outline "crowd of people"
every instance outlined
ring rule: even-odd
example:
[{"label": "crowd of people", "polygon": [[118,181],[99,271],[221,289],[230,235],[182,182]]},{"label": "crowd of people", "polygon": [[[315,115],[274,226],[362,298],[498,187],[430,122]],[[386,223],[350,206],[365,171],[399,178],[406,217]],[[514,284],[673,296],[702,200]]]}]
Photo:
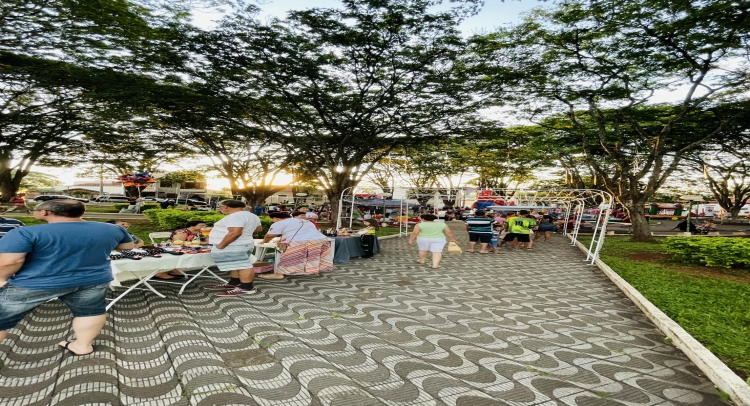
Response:
[{"label": "crowd of people", "polygon": [[549,240],[553,232],[557,231],[556,224],[560,221],[546,212],[537,212],[533,210],[520,210],[516,212],[491,213],[483,210],[478,210],[466,220],[466,228],[469,234],[469,244],[467,252],[472,253],[476,252],[481,254],[498,253],[500,248],[509,246],[517,250],[523,249],[532,251],[534,242],[541,238],[545,241]]}]

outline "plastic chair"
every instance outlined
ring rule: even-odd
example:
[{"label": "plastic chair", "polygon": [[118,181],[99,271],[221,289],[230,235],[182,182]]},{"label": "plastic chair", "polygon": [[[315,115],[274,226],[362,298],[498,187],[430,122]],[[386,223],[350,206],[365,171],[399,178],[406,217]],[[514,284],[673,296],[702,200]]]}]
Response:
[{"label": "plastic chair", "polygon": [[149,233],[149,238],[152,244],[156,243],[154,239],[157,238],[162,239],[166,239],[170,237],[172,233],[173,232],[151,232],[153,233]]}]

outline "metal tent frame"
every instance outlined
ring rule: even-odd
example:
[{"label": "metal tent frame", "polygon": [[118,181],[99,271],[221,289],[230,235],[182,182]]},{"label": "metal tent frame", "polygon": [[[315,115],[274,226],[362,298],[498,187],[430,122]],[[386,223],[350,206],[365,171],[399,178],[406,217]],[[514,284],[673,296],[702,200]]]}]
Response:
[{"label": "metal tent frame", "polygon": [[[482,195],[482,200],[495,201],[504,201],[506,205],[499,207],[519,210],[528,207],[555,209],[562,207],[564,211],[563,235],[571,238],[571,245],[575,245],[577,241],[581,227],[582,216],[586,210],[596,210],[596,220],[593,227],[591,240],[586,260],[594,264],[602,247],[606,233],[607,223],[613,207],[614,199],[610,193],[602,190],[594,189],[569,189],[561,188],[539,189],[504,188],[502,189],[480,189],[491,193]],[[574,220],[572,232],[568,231],[568,222],[571,218]]]},{"label": "metal tent frame", "polygon": [[[575,245],[577,241],[581,227],[582,216],[586,210],[596,210],[596,216],[586,261],[593,265],[598,257],[602,247],[606,233],[607,223],[613,208],[614,198],[609,192],[596,189],[569,189],[561,188],[539,189],[507,188],[494,189],[488,188],[448,188],[448,194],[442,193],[447,188],[396,188],[405,189],[407,198],[428,196],[439,199],[446,197],[453,198],[458,202],[461,197],[466,198],[466,190],[477,191],[484,191],[481,200],[506,202],[504,208],[512,208],[519,210],[527,206],[551,209],[563,208],[564,214],[563,234],[571,239],[571,245]],[[356,200],[355,195],[356,187],[350,187],[342,192],[337,217],[337,228],[341,228],[343,203],[349,203],[354,208]],[[400,198],[401,210],[408,205],[404,198]],[[568,221],[573,218],[573,230],[569,232]],[[351,227],[354,218],[349,217],[349,227]],[[408,222],[404,227],[404,232],[408,232]],[[403,234],[400,225],[399,235]],[[426,189],[431,191],[425,193]]]},{"label": "metal tent frame", "polygon": [[[406,197],[400,198],[392,198],[389,200],[399,201],[399,216],[404,210],[408,211],[410,204],[405,200],[417,199],[423,197],[428,197],[441,200],[444,198],[454,199],[458,202],[463,190],[459,188],[424,188],[402,187],[395,187],[393,192],[397,191]],[[357,187],[351,187],[344,190],[340,197],[340,203],[338,208],[336,228],[341,228],[342,220],[342,212],[344,204],[354,207],[356,202]],[[406,222],[399,222],[399,235],[403,235],[404,233],[408,233],[408,221]],[[353,223],[353,217],[349,215],[349,229]],[[448,189],[448,193],[441,193]],[[430,192],[423,192],[426,190]]]}]

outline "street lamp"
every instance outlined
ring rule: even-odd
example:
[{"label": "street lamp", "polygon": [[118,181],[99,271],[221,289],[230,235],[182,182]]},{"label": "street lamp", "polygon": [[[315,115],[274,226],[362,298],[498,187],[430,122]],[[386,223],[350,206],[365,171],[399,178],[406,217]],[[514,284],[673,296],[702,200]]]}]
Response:
[{"label": "street lamp", "polygon": [[684,195],[679,198],[682,200],[688,201],[688,208],[686,217],[687,225],[686,232],[683,234],[687,236],[692,235],[691,230],[692,225],[691,222],[691,215],[692,205],[693,201],[702,201],[704,200],[703,196],[699,195]]}]

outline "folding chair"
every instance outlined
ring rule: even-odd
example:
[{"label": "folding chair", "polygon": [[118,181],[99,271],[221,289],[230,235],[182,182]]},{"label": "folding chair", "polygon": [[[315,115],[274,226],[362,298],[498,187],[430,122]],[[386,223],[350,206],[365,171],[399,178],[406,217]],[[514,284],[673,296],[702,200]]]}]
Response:
[{"label": "folding chair", "polygon": [[151,232],[153,233],[149,233],[149,238],[152,244],[154,244],[157,242],[153,239],[157,238],[162,239],[166,239],[170,237],[172,233],[173,232]]}]

